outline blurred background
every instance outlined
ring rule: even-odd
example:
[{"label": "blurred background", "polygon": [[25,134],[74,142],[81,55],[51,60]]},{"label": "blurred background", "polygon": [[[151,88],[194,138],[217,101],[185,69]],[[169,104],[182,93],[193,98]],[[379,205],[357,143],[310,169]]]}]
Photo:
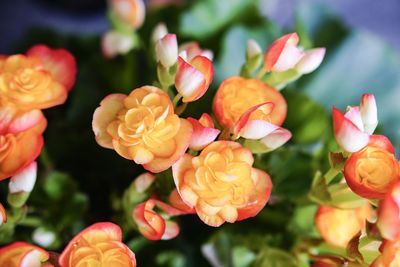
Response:
[{"label": "blurred background", "polygon": [[[327,47],[326,58],[319,69],[310,75],[306,75],[283,91],[288,104],[288,116],[284,126],[294,133],[293,140],[284,148],[257,159],[256,166],[268,170],[274,182],[274,198],[280,201],[265,208],[256,218],[215,229],[205,226],[194,216],[180,218],[181,234],[172,241],[153,243],[139,237],[136,232],[129,232],[124,238],[137,255],[139,262],[148,259],[156,261],[154,265],[147,262],[142,266],[236,266],[248,266],[223,264],[257,254],[258,266],[297,266],[288,263],[283,265],[265,265],[263,259],[270,259],[270,252],[285,258],[283,251],[289,251],[298,240],[316,236],[313,221],[314,206],[304,206],[313,176],[317,170],[324,170],[328,166],[326,155],[332,144],[332,134],[330,112],[332,104],[342,109],[349,105],[358,105],[361,94],[369,92],[376,94],[380,122],[378,132],[386,134],[392,139],[398,154],[400,148],[400,0],[203,0],[199,1],[171,0],[149,0],[145,23],[138,31],[143,43],[139,49],[111,60],[103,58],[100,47],[101,35],[111,28],[106,16],[107,2],[98,0],[15,0],[0,2],[0,54],[24,53],[33,44],[44,43],[54,47],[64,47],[74,54],[78,63],[78,78],[66,104],[45,111],[49,124],[45,134],[46,151],[54,169],[43,173],[29,201],[33,208],[33,215],[41,220],[35,222],[57,233],[59,239],[49,248],[56,251],[79,230],[93,222],[111,220],[125,227],[121,203],[123,192],[137,175],[144,171],[140,167],[118,156],[114,151],[103,149],[96,144],[91,128],[92,114],[102,98],[112,92],[128,93],[134,88],[155,81],[155,66],[149,41],[152,30],[158,22],[164,21],[170,31],[176,33],[180,43],[191,40],[198,41],[202,46],[215,52],[215,75],[213,84],[204,97],[186,110],[184,116],[199,117],[199,112],[210,111],[212,98],[221,81],[229,76],[237,75],[244,61],[247,40],[252,37],[264,48],[284,33],[298,31],[303,47]],[[32,229],[36,223],[10,231],[9,236],[0,236],[0,244],[13,240],[30,240]],[[199,248],[206,243],[212,246],[219,256],[206,261]],[[166,179],[157,179],[156,187],[162,192],[171,189],[171,183],[163,184]],[[0,197],[6,195],[7,186],[3,182],[0,186]],[[259,251],[266,244],[279,250]],[[176,263],[167,265],[171,260]]]}]

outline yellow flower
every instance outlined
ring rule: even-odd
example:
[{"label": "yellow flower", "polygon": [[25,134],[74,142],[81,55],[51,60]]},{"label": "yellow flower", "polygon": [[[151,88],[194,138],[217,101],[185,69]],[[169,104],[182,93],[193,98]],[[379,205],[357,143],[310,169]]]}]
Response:
[{"label": "yellow flower", "polygon": [[85,229],[72,239],[60,256],[59,261],[60,266],[65,267],[90,267],[107,266],[120,267],[135,267],[136,265],[135,255],[126,245],[121,242],[122,235],[119,226],[108,222],[104,222],[102,223],[97,223]]},{"label": "yellow flower", "polygon": [[195,208],[198,215],[206,224],[216,227],[226,222],[234,223],[233,222],[255,216],[265,205],[269,198],[272,187],[271,181],[267,173],[252,167],[254,159],[251,152],[246,148],[242,147],[239,143],[227,141],[218,141],[210,144],[196,157],[187,154],[178,161],[173,167],[173,176],[177,190],[185,204],[191,208]]},{"label": "yellow flower", "polygon": [[158,88],[150,86],[145,86],[134,90],[128,96],[121,94],[114,94],[107,96],[96,110],[93,117],[93,130],[96,136],[97,142],[103,147],[115,149],[118,154],[127,159],[134,160],[137,164],[141,164],[148,170],[152,172],[160,172],[166,170],[180,158],[185,152],[189,145],[192,133],[192,125],[186,120],[182,119],[175,115],[172,103],[167,94]]}]

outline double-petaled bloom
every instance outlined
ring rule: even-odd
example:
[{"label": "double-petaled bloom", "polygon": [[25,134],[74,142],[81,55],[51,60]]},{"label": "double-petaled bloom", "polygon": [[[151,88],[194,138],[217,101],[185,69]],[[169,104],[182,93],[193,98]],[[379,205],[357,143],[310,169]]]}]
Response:
[{"label": "double-petaled bloom", "polygon": [[305,51],[304,52],[302,48],[298,47],[299,38],[297,33],[292,33],[285,35],[273,42],[268,48],[265,54],[264,59],[264,67],[267,71],[278,72],[282,72],[294,69],[301,74],[306,74],[311,72],[318,68],[322,61],[325,55],[325,48],[317,48]]},{"label": "double-petaled bloom", "polygon": [[228,129],[233,134],[235,138],[243,137],[247,139],[259,140],[268,150],[272,150],[280,146],[289,140],[291,136],[290,132],[284,128],[280,127],[286,118],[287,104],[280,92],[257,79],[247,79],[239,77],[233,77],[226,80],[222,83],[215,96],[213,106],[213,110],[216,118],[220,125]]},{"label": "double-petaled bloom", "polygon": [[118,154],[127,159],[135,161],[138,164],[142,164],[144,168],[152,172],[160,172],[166,170],[180,158],[185,152],[189,145],[192,133],[192,125],[186,120],[180,118],[174,114],[174,109],[171,101],[167,94],[158,88],[151,86],[146,86],[133,90],[129,95],[119,94],[112,94],[103,99],[93,116],[93,128],[98,144],[106,148],[114,149]]},{"label": "double-petaled bloom", "polygon": [[110,222],[103,222],[94,224],[83,230],[70,241],[59,257],[59,264],[63,267],[70,267],[85,266],[90,267],[103,266],[126,267],[135,267],[136,265],[135,255],[122,241],[122,235],[120,227]]},{"label": "double-petaled bloom", "polygon": [[42,249],[36,246],[23,242],[15,242],[7,246],[0,248],[0,266],[9,267],[19,267],[42,266],[42,263],[46,262],[49,258],[49,253]]},{"label": "double-petaled bloom", "polygon": [[145,5],[143,0],[111,0],[111,5],[112,9],[119,19],[123,22],[130,27],[134,29],[141,27],[144,21],[146,12]]},{"label": "double-petaled bloom", "polygon": [[271,193],[272,185],[269,175],[261,170],[251,167],[254,161],[252,153],[246,148],[242,147],[239,143],[228,141],[218,141],[210,144],[196,157],[186,154],[176,163],[172,166],[174,180],[178,193],[185,204],[190,208],[194,208],[201,220],[205,223],[211,226],[217,227],[226,222],[232,223],[241,220],[257,215],[267,202]]},{"label": "double-petaled bloom", "polygon": [[214,124],[212,119],[207,113],[203,113],[199,119],[197,120],[193,118],[186,118],[191,123],[193,128],[193,132],[189,147],[194,150],[200,150],[215,140],[221,131],[215,128],[214,129]]},{"label": "double-petaled bloom", "polygon": [[386,194],[384,198],[380,203],[378,210],[378,216],[377,225],[381,235],[384,239],[391,240],[391,241],[400,240],[400,181],[398,181]]},{"label": "double-petaled bloom", "polygon": [[189,60],[184,59],[180,55],[178,58],[178,67],[177,72],[175,78],[175,86],[179,94],[183,96],[182,102],[191,102],[196,100],[203,96],[207,90],[211,83],[213,78],[214,72],[212,61],[208,58],[204,56],[198,55]]},{"label": "double-petaled bloom", "polygon": [[337,142],[345,152],[357,152],[368,144],[370,136],[374,131],[378,123],[377,110],[375,98],[373,94],[364,94],[361,98],[361,104],[362,105],[348,108],[347,112],[344,114],[334,107],[332,111],[334,134]]},{"label": "double-petaled bloom", "polygon": [[319,232],[324,240],[329,243],[341,247],[346,247],[350,240],[364,228],[366,224],[366,220],[371,217],[372,213],[371,207],[368,205],[366,205],[356,209],[337,209],[332,207],[326,206],[320,206],[315,216],[315,224]]},{"label": "double-petaled bloom", "polygon": [[344,176],[349,187],[356,193],[364,198],[377,199],[383,198],[390,188],[392,186],[400,179],[400,175],[398,163],[394,153],[394,149],[389,139],[381,135],[371,135],[369,138],[369,142],[365,147],[351,155],[347,160],[344,167]]}]

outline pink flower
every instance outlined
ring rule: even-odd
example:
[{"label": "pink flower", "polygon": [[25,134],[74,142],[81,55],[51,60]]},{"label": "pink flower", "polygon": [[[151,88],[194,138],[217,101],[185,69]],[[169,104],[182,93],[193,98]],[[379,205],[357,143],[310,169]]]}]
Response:
[{"label": "pink flower", "polygon": [[192,149],[197,150],[201,150],[206,146],[215,140],[218,135],[220,132],[220,130],[214,128],[214,124],[211,118],[207,113],[203,113],[199,120],[197,120],[193,118],[187,118],[188,121],[192,124],[193,128],[193,134],[190,143],[189,147]]},{"label": "pink flower", "polygon": [[177,62],[178,56],[178,48],[177,39],[175,34],[166,34],[165,36],[160,39],[156,42],[156,51],[157,61],[161,63],[165,68],[168,68],[172,66]]}]

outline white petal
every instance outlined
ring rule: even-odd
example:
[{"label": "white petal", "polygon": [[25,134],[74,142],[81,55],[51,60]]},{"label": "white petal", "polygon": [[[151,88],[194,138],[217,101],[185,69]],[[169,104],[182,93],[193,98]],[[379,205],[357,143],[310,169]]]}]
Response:
[{"label": "white petal", "polygon": [[25,168],[11,178],[9,184],[9,189],[10,193],[17,193],[22,191],[27,192],[31,192],[35,184],[36,179],[37,175],[37,163],[34,161]]}]

